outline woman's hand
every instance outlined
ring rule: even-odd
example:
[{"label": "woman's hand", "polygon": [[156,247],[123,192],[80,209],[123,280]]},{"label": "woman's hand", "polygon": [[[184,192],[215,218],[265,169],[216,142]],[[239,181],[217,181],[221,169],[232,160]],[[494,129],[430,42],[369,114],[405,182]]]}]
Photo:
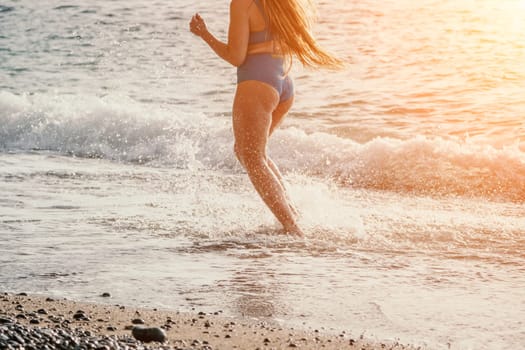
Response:
[{"label": "woman's hand", "polygon": [[189,24],[189,28],[192,33],[198,36],[221,58],[233,65],[238,67],[244,62],[247,51],[249,39],[249,20],[248,11],[251,1],[231,1],[230,8],[230,20],[228,32],[228,41],[225,43],[218,39],[211,33],[208,30],[205,22],[198,13],[193,16]]},{"label": "woman's hand", "polygon": [[192,18],[190,22],[190,31],[194,34],[200,37],[202,37],[203,34],[207,32],[207,29],[205,21],[202,18],[197,12]]}]

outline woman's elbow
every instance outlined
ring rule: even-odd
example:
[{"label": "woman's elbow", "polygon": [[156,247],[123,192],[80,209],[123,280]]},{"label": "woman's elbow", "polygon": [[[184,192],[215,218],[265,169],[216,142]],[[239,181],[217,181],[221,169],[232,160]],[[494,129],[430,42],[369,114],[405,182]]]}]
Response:
[{"label": "woman's elbow", "polygon": [[241,51],[242,52],[234,52],[237,50],[231,50],[229,53],[229,60],[228,60],[233,66],[238,67],[244,63],[246,56],[246,54]]},{"label": "woman's elbow", "polygon": [[238,67],[242,65],[245,59],[245,57],[237,56],[239,57],[231,57],[229,61],[233,66]]}]

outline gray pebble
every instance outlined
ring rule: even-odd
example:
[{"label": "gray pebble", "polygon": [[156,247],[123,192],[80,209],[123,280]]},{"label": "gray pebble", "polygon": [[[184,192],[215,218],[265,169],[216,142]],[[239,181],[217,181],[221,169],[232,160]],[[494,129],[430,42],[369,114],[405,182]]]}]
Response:
[{"label": "gray pebble", "polygon": [[164,342],[166,339],[166,334],[161,328],[155,327],[150,327],[146,328],[137,326],[132,329],[132,334],[136,339],[147,343],[152,341],[159,342]]},{"label": "gray pebble", "polygon": [[84,321],[90,321],[89,317],[82,311],[80,310],[73,315],[73,317],[75,320]]},{"label": "gray pebble", "polygon": [[132,320],[132,324],[145,324],[145,321],[139,318],[134,319]]},{"label": "gray pebble", "polygon": [[0,324],[6,324],[13,323],[13,320],[12,320],[8,318],[0,317]]}]

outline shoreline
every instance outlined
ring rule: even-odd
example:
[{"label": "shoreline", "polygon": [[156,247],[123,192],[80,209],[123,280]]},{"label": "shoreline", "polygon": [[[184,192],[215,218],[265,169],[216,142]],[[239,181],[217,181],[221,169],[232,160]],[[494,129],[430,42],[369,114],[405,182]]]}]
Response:
[{"label": "shoreline", "polygon": [[285,349],[293,348],[310,349],[334,349],[385,350],[418,349],[420,348],[393,342],[375,342],[342,332],[338,335],[327,333],[321,330],[300,330],[279,325],[275,322],[261,321],[239,317],[232,318],[221,316],[221,311],[210,313],[199,312],[191,313],[117,305],[99,303],[79,302],[62,298],[10,293],[0,293],[0,335],[6,331],[7,325],[14,324],[31,329],[50,329],[82,332],[92,338],[102,337],[121,340],[133,344],[132,330],[133,326],[148,327],[158,327],[164,330],[168,340],[162,343],[152,342],[145,344],[138,342],[135,348],[150,349]]}]

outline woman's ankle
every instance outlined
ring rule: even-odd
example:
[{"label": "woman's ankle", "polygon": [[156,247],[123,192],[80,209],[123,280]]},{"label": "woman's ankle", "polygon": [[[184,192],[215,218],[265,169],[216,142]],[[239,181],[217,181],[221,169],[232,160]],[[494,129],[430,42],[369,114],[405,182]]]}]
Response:
[{"label": "woman's ankle", "polygon": [[301,237],[304,237],[305,235],[303,231],[301,229],[297,224],[295,224],[288,226],[284,227],[284,232],[289,235]]}]

